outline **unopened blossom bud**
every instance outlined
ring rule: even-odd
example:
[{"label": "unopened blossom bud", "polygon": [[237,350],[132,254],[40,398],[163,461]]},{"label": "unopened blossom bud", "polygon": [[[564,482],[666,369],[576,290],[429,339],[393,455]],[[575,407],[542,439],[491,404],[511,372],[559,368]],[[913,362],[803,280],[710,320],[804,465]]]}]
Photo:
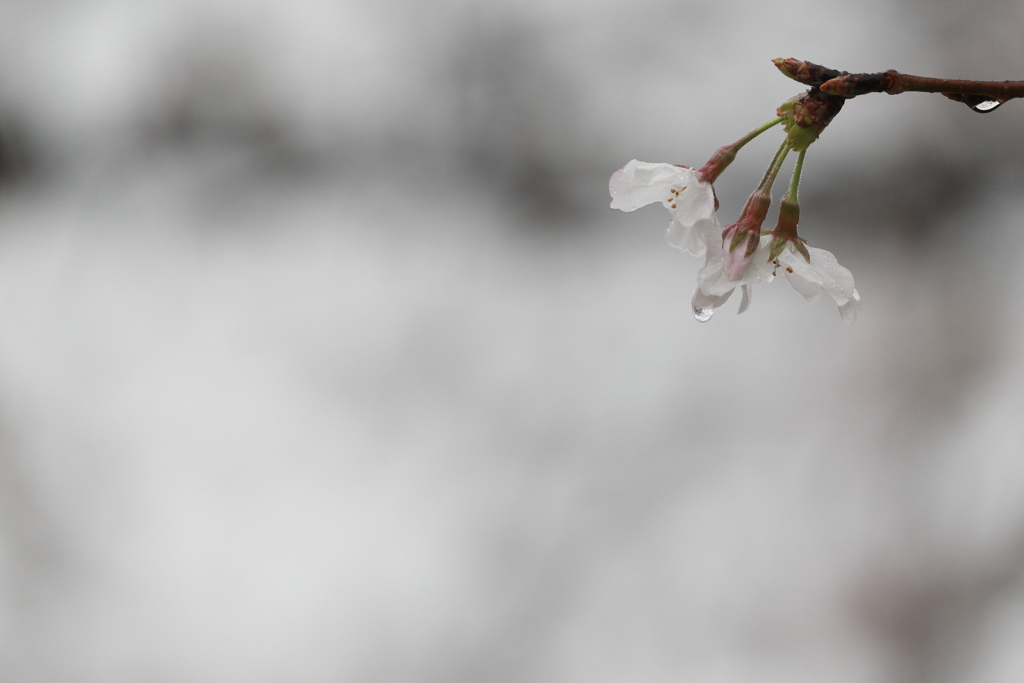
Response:
[{"label": "unopened blossom bud", "polygon": [[726,227],[722,233],[724,256],[723,270],[728,281],[736,281],[743,277],[759,245],[762,225],[766,217],[771,201],[770,192],[758,190],[750,196],[737,222]]},{"label": "unopened blossom bud", "polygon": [[785,59],[781,58],[772,59],[774,65],[787,77],[812,87],[819,87],[824,83],[845,73],[822,66],[814,63],[792,58]]}]

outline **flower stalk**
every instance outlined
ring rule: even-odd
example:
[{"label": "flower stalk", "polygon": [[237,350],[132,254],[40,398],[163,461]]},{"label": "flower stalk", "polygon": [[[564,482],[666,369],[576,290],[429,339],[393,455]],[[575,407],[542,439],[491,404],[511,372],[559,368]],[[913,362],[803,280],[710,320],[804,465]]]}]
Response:
[{"label": "flower stalk", "polygon": [[[723,247],[728,244],[724,256],[724,273],[731,282],[742,278],[750,264],[760,243],[761,229],[771,203],[771,189],[790,148],[787,138],[778,149],[772,162],[759,185],[748,199],[736,223],[726,227],[722,232],[722,241]],[[744,248],[739,247],[745,243]]]},{"label": "flower stalk", "polygon": [[806,246],[806,241],[797,234],[797,225],[799,220],[800,210],[798,198],[798,188],[801,176],[806,150],[799,151],[789,189],[781,203],[779,217],[776,227],[771,233],[772,237],[769,253],[769,261],[775,261],[789,243],[810,263],[810,255]]},{"label": "flower stalk", "polygon": [[708,184],[714,183],[724,170],[732,163],[740,149],[753,139],[785,120],[781,115],[755,129],[732,144],[720,147],[702,167],[697,170],[698,177]]},{"label": "flower stalk", "polygon": [[745,238],[749,241],[743,255],[750,256],[757,249],[761,226],[767,215],[771,202],[771,190],[790,148],[787,141],[784,141],[777,151],[761,182],[747,200],[736,223],[726,227],[723,233],[723,240],[731,237],[728,252],[734,251]]}]

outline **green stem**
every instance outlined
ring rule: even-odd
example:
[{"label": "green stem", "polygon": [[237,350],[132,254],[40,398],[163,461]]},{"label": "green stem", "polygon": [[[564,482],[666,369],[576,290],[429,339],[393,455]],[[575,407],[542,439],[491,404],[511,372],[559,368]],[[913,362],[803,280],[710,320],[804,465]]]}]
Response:
[{"label": "green stem", "polygon": [[720,147],[705,164],[697,172],[698,177],[705,182],[714,183],[721,174],[731,163],[735,158],[738,151],[747,143],[762,133],[783,121],[782,116],[767,123],[752,131],[734,143]]},{"label": "green stem", "polygon": [[788,144],[788,140],[782,142],[782,144],[777,151],[771,165],[763,178],[756,191],[759,192],[769,193],[788,153],[790,149]]},{"label": "green stem", "polygon": [[734,143],[731,147],[734,153],[738,151],[749,142],[764,132],[777,125],[783,121],[783,117],[779,117],[768,122],[744,136]]},{"label": "green stem", "polygon": [[790,185],[789,190],[784,200],[789,202],[798,203],[798,188],[800,181],[805,154],[806,150],[800,151],[797,159],[795,165]]},{"label": "green stem", "polygon": [[777,151],[768,170],[758,186],[748,199],[743,208],[737,222],[742,222],[752,215],[756,217],[758,225],[764,220],[771,202],[771,188],[790,149],[787,138],[782,144]]}]

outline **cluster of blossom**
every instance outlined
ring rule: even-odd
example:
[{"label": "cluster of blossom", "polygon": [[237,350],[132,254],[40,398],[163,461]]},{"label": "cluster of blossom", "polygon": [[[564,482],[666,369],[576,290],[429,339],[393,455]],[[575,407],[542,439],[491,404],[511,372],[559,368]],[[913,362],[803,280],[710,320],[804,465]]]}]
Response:
[{"label": "cluster of blossom", "polygon": [[[794,289],[809,302],[815,302],[823,291],[836,303],[844,323],[854,322],[861,301],[852,275],[829,251],[807,246],[796,230],[799,213],[797,190],[806,150],[842,106],[815,89],[782,105],[778,117],[732,144],[720,148],[701,169],[663,163],[651,163],[633,160],[612,175],[609,185],[613,208],[628,212],[660,201],[673,215],[668,228],[668,243],[694,255],[706,257],[691,301],[695,319],[705,323],[730,297],[737,287],[741,288],[740,314],[750,305],[752,285],[771,281],[781,271]],[[744,144],[780,122],[788,133],[762,182],[749,198],[737,222],[722,229],[716,217],[717,203],[713,183]],[[789,150],[799,153],[789,191],[781,203],[778,223],[772,231],[761,230],[771,202],[771,188]]]}]

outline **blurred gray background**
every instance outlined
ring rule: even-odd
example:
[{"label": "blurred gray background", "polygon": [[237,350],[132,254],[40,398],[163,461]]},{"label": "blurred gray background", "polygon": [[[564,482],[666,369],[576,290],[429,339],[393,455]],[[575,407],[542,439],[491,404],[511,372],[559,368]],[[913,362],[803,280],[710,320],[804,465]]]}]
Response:
[{"label": "blurred gray background", "polygon": [[[865,305],[856,325],[844,327],[830,300],[809,307],[782,280],[759,288],[748,314],[727,306],[706,326],[693,321],[688,302],[700,262],[667,246],[661,207],[625,214],[608,209],[607,176],[631,158],[694,165],[764,121],[801,87],[778,74],[769,59],[796,56],[840,69],[988,79],[1024,79],[1024,4],[1008,1],[518,0],[5,0],[0,3],[0,680],[15,682],[649,682],[923,683],[1024,681],[1024,281],[1024,104],[1016,100],[985,116],[934,94],[870,95],[850,102],[806,159],[801,233],[853,270]],[[733,221],[780,140],[775,130],[748,146],[718,184],[722,223]]]}]

